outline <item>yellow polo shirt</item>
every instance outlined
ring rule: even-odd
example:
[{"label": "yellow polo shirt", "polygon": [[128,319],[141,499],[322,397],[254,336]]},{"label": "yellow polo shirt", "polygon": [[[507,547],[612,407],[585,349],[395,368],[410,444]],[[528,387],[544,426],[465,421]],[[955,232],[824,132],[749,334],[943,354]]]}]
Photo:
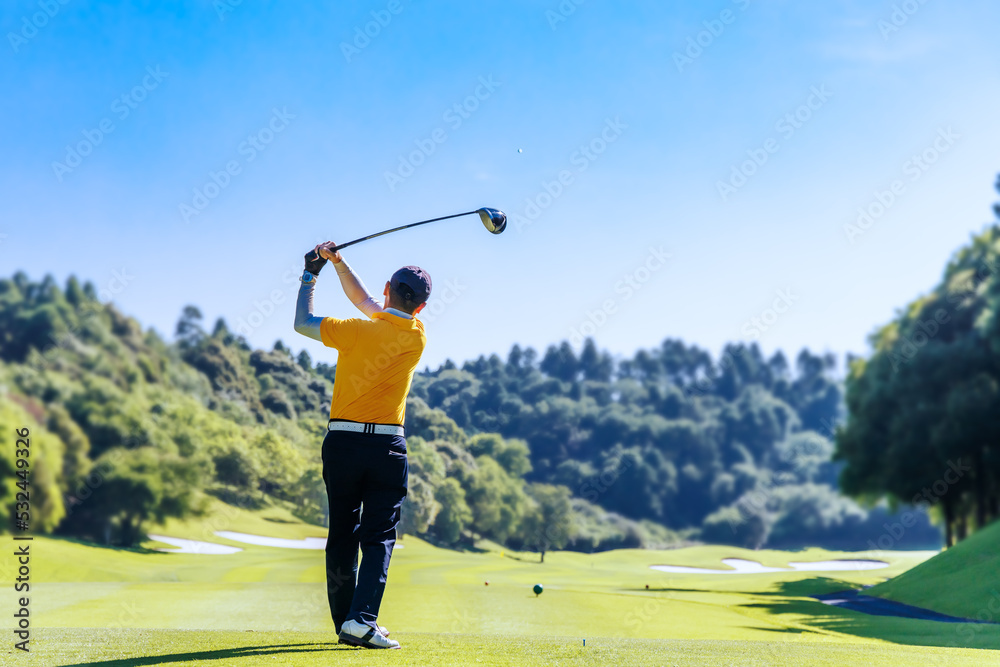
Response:
[{"label": "yellow polo shirt", "polygon": [[403,425],[405,416],[405,403],[414,372],[427,342],[423,324],[417,318],[409,319],[385,312],[377,312],[369,320],[354,318],[350,319],[324,318],[320,330],[323,344],[339,351],[330,417],[359,422]]}]

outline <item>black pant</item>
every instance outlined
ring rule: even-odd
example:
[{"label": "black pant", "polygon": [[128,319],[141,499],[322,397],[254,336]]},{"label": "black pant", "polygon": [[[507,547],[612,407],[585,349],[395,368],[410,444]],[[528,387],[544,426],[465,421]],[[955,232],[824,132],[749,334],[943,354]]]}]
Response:
[{"label": "black pant", "polygon": [[[375,627],[384,590],[402,504],[407,492],[408,470],[405,437],[390,435],[370,435],[340,431],[330,431],[325,438],[322,447],[323,475],[329,500],[330,524],[326,551],[327,591],[332,616],[337,632],[346,620],[354,620]],[[358,565],[359,544],[362,554],[360,569]]]}]

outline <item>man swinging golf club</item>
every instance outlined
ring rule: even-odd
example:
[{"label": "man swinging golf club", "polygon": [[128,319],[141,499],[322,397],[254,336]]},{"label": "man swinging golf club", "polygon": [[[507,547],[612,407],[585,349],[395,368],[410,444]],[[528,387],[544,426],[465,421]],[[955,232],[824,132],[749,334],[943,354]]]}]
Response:
[{"label": "man swinging golf club", "polygon": [[[307,254],[296,306],[295,331],[339,350],[328,431],[322,446],[323,476],[329,500],[330,527],[326,550],[327,590],[332,617],[341,643],[370,648],[400,648],[377,623],[402,504],[407,493],[408,467],[404,429],[405,403],[412,377],[426,343],[423,324],[414,316],[424,308],[432,287],[429,275],[419,267],[409,266],[397,270],[384,287],[384,305],[379,305],[340,255],[334,243],[328,241]],[[367,319],[324,318],[313,315],[313,296],[316,278],[328,260],[334,264],[345,294]],[[363,556],[358,567],[359,544]]]}]

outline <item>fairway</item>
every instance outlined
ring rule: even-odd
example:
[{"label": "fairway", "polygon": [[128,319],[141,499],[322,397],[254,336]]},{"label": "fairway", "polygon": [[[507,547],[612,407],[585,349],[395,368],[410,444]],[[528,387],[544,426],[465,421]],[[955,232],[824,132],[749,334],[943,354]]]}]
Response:
[{"label": "fairway", "polygon": [[[32,544],[32,652],[29,656],[3,646],[3,664],[46,665],[273,665],[384,664],[629,664],[780,665],[825,664],[905,665],[909,664],[982,665],[995,655],[948,647],[965,643],[976,648],[1000,648],[1000,626],[978,626],[975,633],[958,634],[963,625],[864,615],[824,605],[809,596],[879,583],[924,561],[929,553],[878,553],[890,566],[876,571],[786,572],[724,576],[658,572],[649,566],[665,564],[719,569],[721,558],[741,558],[780,568],[794,562],[873,557],[813,549],[795,552],[751,551],[728,547],[705,546],[665,551],[621,550],[596,554],[553,552],[540,565],[536,555],[505,552],[493,547],[474,552],[445,551],[408,535],[395,555],[380,619],[403,644],[403,650],[373,657],[371,653],[337,646],[325,601],[323,551],[255,546],[214,537],[214,531],[230,530],[293,539],[322,536],[323,529],[298,522],[277,510],[257,514],[229,509],[204,522],[171,523],[151,532],[241,547],[242,551],[226,555],[166,554],[151,549],[168,546],[150,541],[140,550],[110,549],[59,539],[37,537]],[[0,613],[13,614],[11,595],[4,597]],[[543,583],[545,593],[536,597],[531,590],[534,583]],[[10,576],[12,562],[8,557],[3,570]]]}]

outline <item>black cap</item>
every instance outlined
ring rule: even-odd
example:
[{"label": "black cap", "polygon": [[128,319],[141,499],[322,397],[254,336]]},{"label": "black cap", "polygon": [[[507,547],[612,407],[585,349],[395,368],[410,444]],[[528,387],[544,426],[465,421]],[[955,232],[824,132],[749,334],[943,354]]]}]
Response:
[{"label": "black cap", "polygon": [[430,275],[418,266],[406,266],[396,271],[392,276],[390,282],[391,288],[406,299],[419,304],[426,302],[430,295],[432,285]]}]

